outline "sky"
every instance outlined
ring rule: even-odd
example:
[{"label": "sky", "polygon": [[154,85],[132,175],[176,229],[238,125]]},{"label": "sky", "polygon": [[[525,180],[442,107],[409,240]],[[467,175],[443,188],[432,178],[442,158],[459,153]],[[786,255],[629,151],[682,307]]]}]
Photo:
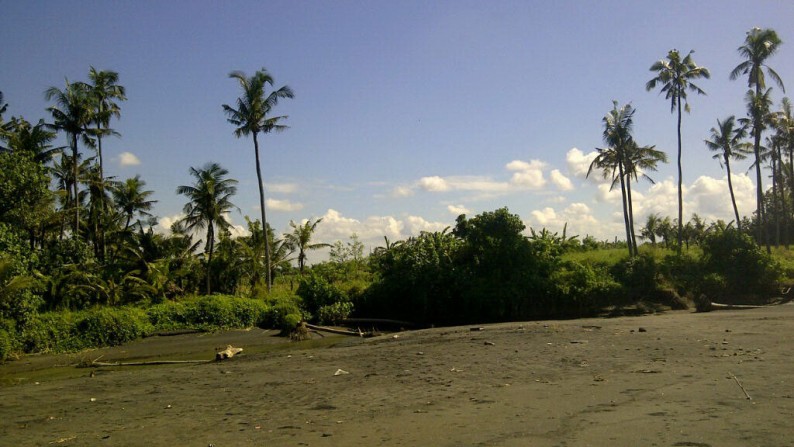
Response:
[{"label": "sky", "polygon": [[[725,171],[703,144],[718,119],[745,115],[746,78],[730,81],[729,72],[742,61],[737,51],[751,27],[775,28],[784,43],[768,62],[794,90],[794,1],[598,1],[340,1],[30,1],[0,0],[0,89],[9,105],[6,118],[19,115],[31,121],[50,120],[43,92],[50,86],[63,87],[66,81],[85,81],[90,67],[118,72],[129,99],[121,104],[121,118],[111,124],[122,136],[104,141],[105,172],[119,180],[140,175],[158,202],[153,211],[163,232],[179,217],[186,200],[174,190],[192,182],[188,169],[217,161],[238,181],[237,209],[228,216],[238,234],[244,233],[245,216],[260,216],[252,139],[235,137],[221,107],[240,96],[239,85],[227,75],[238,69],[249,75],[266,67],[278,86],[289,85],[296,97],[281,101],[272,113],[287,116],[288,130],[260,138],[268,220],[277,232],[288,232],[290,221],[323,218],[314,239],[318,242],[346,241],[354,233],[371,249],[383,243],[451,226],[459,214],[471,216],[506,206],[530,228],[562,232],[611,240],[624,234],[619,194],[598,176],[584,177],[596,147],[602,147],[602,120],[615,101],[635,107],[634,135],[638,143],[666,151],[671,162],[649,174],[657,183],[643,182],[633,189],[635,219],[640,225],[650,213],[676,217],[676,120],[664,95],[645,89],[650,66],[672,49],[695,50],[694,60],[711,71],[711,79],[696,82],[708,95],[689,95],[691,112],[683,117],[684,214],[732,221]],[[740,214],[750,215],[754,208],[754,180],[749,161],[736,163],[734,182]],[[777,108],[784,93],[774,84],[773,97]]]}]

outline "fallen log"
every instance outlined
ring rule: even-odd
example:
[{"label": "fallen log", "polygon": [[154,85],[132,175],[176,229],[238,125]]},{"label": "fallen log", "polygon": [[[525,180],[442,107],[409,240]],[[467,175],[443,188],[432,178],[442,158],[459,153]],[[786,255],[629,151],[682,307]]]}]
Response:
[{"label": "fallen log", "polygon": [[356,336],[363,337],[364,333],[360,330],[356,331],[343,330],[314,325],[307,323],[303,323],[307,329],[311,329],[317,331],[322,331],[335,334]]}]

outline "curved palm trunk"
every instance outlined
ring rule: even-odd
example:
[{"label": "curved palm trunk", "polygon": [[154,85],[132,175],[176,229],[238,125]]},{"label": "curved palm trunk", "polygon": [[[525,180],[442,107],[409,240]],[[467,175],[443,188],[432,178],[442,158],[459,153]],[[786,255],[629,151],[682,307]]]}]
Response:
[{"label": "curved palm trunk", "polygon": [[631,192],[630,180],[630,176],[627,176],[626,183],[627,199],[629,216],[629,220],[630,232],[634,256],[638,255],[638,249],[636,240],[633,211],[633,202]]},{"label": "curved palm trunk", "polygon": [[207,236],[208,241],[207,243],[209,248],[208,253],[207,269],[206,286],[206,294],[209,295],[211,294],[211,266],[213,254],[214,246],[214,227],[211,221],[209,222]]},{"label": "curved palm trunk", "polygon": [[677,238],[678,244],[677,251],[680,255],[682,249],[683,233],[683,206],[682,183],[682,150],[681,127],[682,118],[681,109],[681,96],[679,92],[678,97],[677,137],[678,147],[677,161],[678,171],[678,233]]},{"label": "curved palm trunk", "polygon": [[[789,143],[788,152],[788,156],[789,164],[788,168],[789,180],[789,184],[791,199],[792,204],[794,204],[794,145],[791,143]],[[788,248],[790,241],[787,237],[786,244]]]},{"label": "curved palm trunk", "polygon": [[79,233],[79,208],[78,185],[78,163],[77,134],[72,134],[72,150],[73,164],[72,168],[73,180],[73,201],[75,209],[74,214],[74,222],[73,227],[74,231],[73,238],[77,238]]},{"label": "curved palm trunk", "polygon": [[[102,130],[101,124],[97,122],[97,149],[99,173],[99,187],[101,203],[100,204],[100,213],[102,218],[104,218],[107,210],[106,204],[104,200],[104,178],[103,163],[102,142],[102,138],[101,134]],[[97,242],[99,246],[99,259],[104,260],[106,256],[105,229],[104,221],[102,225],[97,225],[96,229]]]},{"label": "curved palm trunk", "polygon": [[724,157],[726,165],[727,176],[730,195],[735,217],[738,230],[741,231],[741,221],[739,215],[738,209],[736,203],[735,196],[732,184],[732,178],[729,157]]},{"label": "curved palm trunk", "polygon": [[771,250],[765,227],[765,214],[763,208],[763,194],[760,155],[760,145],[761,135],[760,130],[757,126],[754,130],[754,149],[756,174],[757,188],[757,205],[758,233],[758,243],[766,245],[767,252],[770,254]]},{"label": "curved palm trunk", "polygon": [[265,204],[263,185],[260,162],[259,148],[256,131],[253,134],[253,139],[255,147],[255,155],[259,194],[263,235],[265,244],[265,260],[266,274],[265,272],[266,285],[268,292],[271,290],[271,263],[270,250],[267,232],[267,226]]},{"label": "curved palm trunk", "polygon": [[632,257],[634,253],[632,243],[630,227],[629,216],[627,205],[627,201],[626,188],[624,178],[624,174],[622,162],[618,163],[621,188],[622,198],[622,204],[623,208],[624,220],[626,232],[626,239],[630,257]]}]

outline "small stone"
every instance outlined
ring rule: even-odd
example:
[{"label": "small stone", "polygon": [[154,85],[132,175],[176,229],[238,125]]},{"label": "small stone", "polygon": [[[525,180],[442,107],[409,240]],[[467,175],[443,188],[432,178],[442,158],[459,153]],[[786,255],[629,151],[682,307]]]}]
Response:
[{"label": "small stone", "polygon": [[645,328],[641,327],[638,330],[638,332],[647,332],[647,330]]}]

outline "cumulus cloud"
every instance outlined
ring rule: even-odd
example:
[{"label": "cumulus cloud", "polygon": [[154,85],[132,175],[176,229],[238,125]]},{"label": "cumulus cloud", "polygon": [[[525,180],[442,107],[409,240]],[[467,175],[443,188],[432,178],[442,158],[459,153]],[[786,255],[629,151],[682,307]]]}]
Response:
[{"label": "cumulus cloud", "polygon": [[438,176],[432,176],[430,177],[424,177],[419,180],[418,185],[421,188],[427,191],[435,192],[439,192],[446,191],[450,189],[448,182],[444,179]]},{"label": "cumulus cloud", "polygon": [[130,152],[121,152],[118,157],[119,164],[121,167],[136,166],[141,164],[139,158],[134,154]]},{"label": "cumulus cloud", "polygon": [[563,191],[569,191],[574,189],[573,185],[570,179],[564,176],[559,170],[555,169],[550,172],[550,178],[552,183],[559,189]]},{"label": "cumulus cloud", "polygon": [[155,228],[155,231],[165,235],[171,234],[171,226],[178,221],[185,217],[185,213],[180,213],[175,215],[160,217],[158,220],[158,224]]},{"label": "cumulus cloud", "polygon": [[[585,178],[587,174],[590,165],[597,155],[597,151],[592,151],[586,154],[577,148],[574,147],[566,153],[566,161],[570,174],[578,178]],[[600,174],[597,178],[601,178]]]},{"label": "cumulus cloud", "polygon": [[271,199],[266,199],[266,206],[270,209],[274,211],[281,211],[285,212],[296,211],[303,209],[303,204],[287,200]]},{"label": "cumulus cloud", "polygon": [[567,237],[578,234],[583,235],[589,234],[598,237],[607,237],[612,233],[604,232],[605,226],[594,216],[591,208],[586,203],[575,202],[560,210],[556,210],[550,207],[532,211],[529,226],[533,228],[543,227],[551,231],[561,233],[567,223]]},{"label": "cumulus cloud", "polygon": [[457,216],[463,214],[469,214],[471,211],[467,208],[462,205],[447,205],[447,210],[453,215]]},{"label": "cumulus cloud", "polygon": [[506,167],[509,171],[515,171],[510,180],[511,184],[520,188],[539,189],[546,185],[546,181],[543,175],[543,170],[547,164],[536,159],[529,162],[514,160],[507,164]]}]

